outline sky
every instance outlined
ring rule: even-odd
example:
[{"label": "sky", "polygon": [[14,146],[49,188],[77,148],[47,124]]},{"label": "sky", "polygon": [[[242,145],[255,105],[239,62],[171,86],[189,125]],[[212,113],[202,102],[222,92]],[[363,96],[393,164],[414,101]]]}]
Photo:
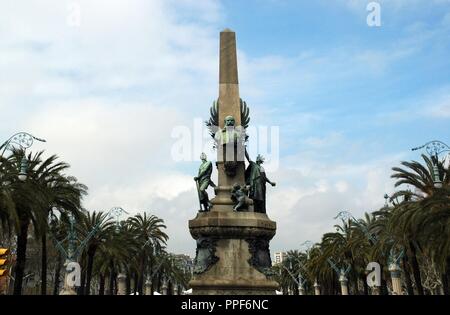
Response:
[{"label": "sky", "polygon": [[250,107],[252,125],[275,127],[279,129],[278,166],[267,170],[267,176],[278,184],[267,188],[268,216],[277,222],[277,233],[271,243],[272,252],[298,249],[305,240],[316,242],[338,222],[334,218],[341,210],[349,211],[357,218],[384,205],[383,195],[395,191],[391,168],[406,160],[420,160],[420,153],[410,149],[435,139],[450,143],[448,128],[450,118],[450,0],[380,0],[381,26],[368,27],[366,0],[320,0],[316,1],[280,0],[201,0],[20,0],[10,1],[0,0],[0,139],[6,140],[17,131],[26,131],[48,142],[33,144],[32,151],[45,150],[47,155],[56,154],[71,165],[70,174],[89,187],[89,195],[82,203],[87,210],[105,211],[117,205],[132,214],[144,211],[164,218],[169,236],[168,249],[173,252],[195,255],[195,242],[188,233],[187,221],[195,217],[198,205],[193,177],[197,173],[201,148],[192,148],[189,161],[174,160],[175,130],[180,127],[191,131],[194,143],[196,124],[209,118],[209,108],[218,95],[219,32],[230,27],[237,35],[240,94]]}]

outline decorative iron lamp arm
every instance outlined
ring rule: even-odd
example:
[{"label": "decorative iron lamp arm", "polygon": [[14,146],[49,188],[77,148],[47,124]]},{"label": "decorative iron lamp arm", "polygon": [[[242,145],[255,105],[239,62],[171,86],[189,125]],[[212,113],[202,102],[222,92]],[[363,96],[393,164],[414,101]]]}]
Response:
[{"label": "decorative iron lamp arm", "polygon": [[1,154],[3,157],[3,155],[7,149],[9,149],[11,144],[15,144],[19,145],[22,149],[26,149],[30,147],[31,147],[34,142],[34,140],[42,142],[46,142],[46,140],[34,136],[29,133],[25,132],[20,132],[18,133],[17,133],[12,136],[0,146],[0,150],[4,149],[3,150]]},{"label": "decorative iron lamp arm", "polygon": [[450,152],[450,147],[442,141],[436,140],[428,142],[423,145],[418,147],[412,148],[412,151],[415,151],[423,149],[427,152],[430,157],[432,161],[433,173],[433,180],[435,188],[442,188],[442,180],[441,182],[438,166],[439,159],[439,155],[444,152]]}]

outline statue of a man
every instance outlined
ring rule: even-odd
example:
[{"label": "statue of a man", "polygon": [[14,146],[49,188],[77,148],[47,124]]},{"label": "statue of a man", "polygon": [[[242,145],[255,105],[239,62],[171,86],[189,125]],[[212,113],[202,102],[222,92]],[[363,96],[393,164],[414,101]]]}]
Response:
[{"label": "statue of a man", "polygon": [[200,157],[202,162],[199,168],[198,175],[194,179],[197,183],[197,188],[201,207],[203,206],[204,209],[200,209],[201,212],[208,211],[211,209],[212,205],[208,197],[206,190],[209,186],[214,187],[216,186],[212,180],[211,181],[211,176],[213,168],[211,161],[207,161],[207,157],[205,153],[202,153]]},{"label": "statue of a man", "polygon": [[266,182],[273,186],[277,184],[269,180],[266,175],[265,171],[262,165],[264,162],[263,156],[259,155],[257,157],[256,162],[251,161],[246,150],[246,155],[249,165],[245,172],[246,184],[250,186],[249,196],[254,202],[254,212],[266,213]]},{"label": "statue of a man", "polygon": [[241,132],[238,130],[241,128],[235,127],[235,118],[232,116],[227,116],[224,120],[224,128],[220,131],[216,133],[215,138],[216,142],[220,145],[226,145],[230,143],[234,143],[233,144],[237,143],[241,136]]},{"label": "statue of a man", "polygon": [[245,130],[243,130],[241,126],[235,126],[236,122],[234,116],[227,116],[224,120],[224,128],[216,132],[215,137],[216,144],[218,148],[220,148],[219,152],[221,152],[218,157],[218,161],[225,162],[224,167],[225,172],[228,176],[233,177],[236,175],[237,162],[244,162],[244,150]]}]

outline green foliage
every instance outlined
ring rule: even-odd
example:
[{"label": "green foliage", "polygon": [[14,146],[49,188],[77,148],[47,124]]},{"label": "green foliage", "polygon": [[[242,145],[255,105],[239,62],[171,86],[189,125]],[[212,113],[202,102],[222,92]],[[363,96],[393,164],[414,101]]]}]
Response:
[{"label": "green foliage", "polygon": [[[441,180],[443,184],[442,188],[436,188],[433,179],[433,160],[422,154],[423,162],[401,162],[402,167],[394,167],[392,176],[396,181],[395,186],[400,189],[390,197],[390,204],[370,214],[366,213],[363,219],[342,221],[340,225],[335,225],[336,231],[324,234],[320,243],[315,244],[308,252],[289,251],[282,266],[276,266],[279,273],[279,281],[281,288],[294,288],[297,284],[285,269],[289,266],[291,273],[295,275],[301,274],[307,280],[304,286],[313,295],[313,285],[316,281],[320,283],[324,294],[335,294],[339,292],[338,274],[331,266],[330,261],[340,268],[347,266],[351,267],[348,275],[350,289],[353,294],[367,294],[369,290],[364,285],[366,274],[365,268],[370,261],[378,262],[383,268],[384,286],[391,286],[388,265],[396,258],[400,259],[396,262],[402,267],[402,278],[405,284],[411,282],[411,288],[404,288],[411,293],[422,294],[426,291],[431,294],[435,294],[434,288],[439,287],[447,294],[449,290],[450,268],[450,169],[439,162],[438,167]],[[299,261],[303,257],[302,267],[292,262]],[[439,275],[432,279],[432,275]],[[405,186],[413,189],[405,189]]]}]

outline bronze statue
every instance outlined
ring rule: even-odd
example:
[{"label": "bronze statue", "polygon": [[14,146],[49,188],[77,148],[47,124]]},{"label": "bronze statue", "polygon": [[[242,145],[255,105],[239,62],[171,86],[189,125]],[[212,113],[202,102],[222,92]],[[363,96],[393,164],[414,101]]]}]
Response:
[{"label": "bronze statue", "polygon": [[260,155],[257,156],[256,162],[252,162],[246,150],[245,154],[249,164],[245,172],[246,184],[250,186],[249,196],[254,202],[254,212],[266,213],[266,182],[273,186],[276,186],[276,183],[269,180],[266,175],[264,169],[262,165],[264,162],[264,157]]},{"label": "bronze statue", "polygon": [[240,130],[238,130],[242,128],[235,127],[235,118],[232,116],[227,116],[224,120],[224,127],[221,131],[221,132],[216,133],[215,138],[216,142],[221,145],[226,145],[230,143],[234,144],[238,143],[239,140],[241,136]]},{"label": "bronze statue", "polygon": [[[200,157],[202,163],[199,168],[198,175],[193,179],[196,181],[200,204],[200,212],[204,212],[210,210],[212,206],[211,202],[209,201],[208,194],[206,190],[209,186],[216,187],[215,183],[211,180],[211,176],[213,168],[211,161],[207,161],[207,157],[205,153],[202,153]],[[203,210],[202,208],[203,205]]]},{"label": "bronze statue", "polygon": [[234,205],[233,211],[243,211],[248,210],[248,203],[246,197],[247,199],[248,190],[246,186],[242,187],[239,184],[235,183],[232,188],[231,193],[231,198],[235,203],[235,207]]}]

